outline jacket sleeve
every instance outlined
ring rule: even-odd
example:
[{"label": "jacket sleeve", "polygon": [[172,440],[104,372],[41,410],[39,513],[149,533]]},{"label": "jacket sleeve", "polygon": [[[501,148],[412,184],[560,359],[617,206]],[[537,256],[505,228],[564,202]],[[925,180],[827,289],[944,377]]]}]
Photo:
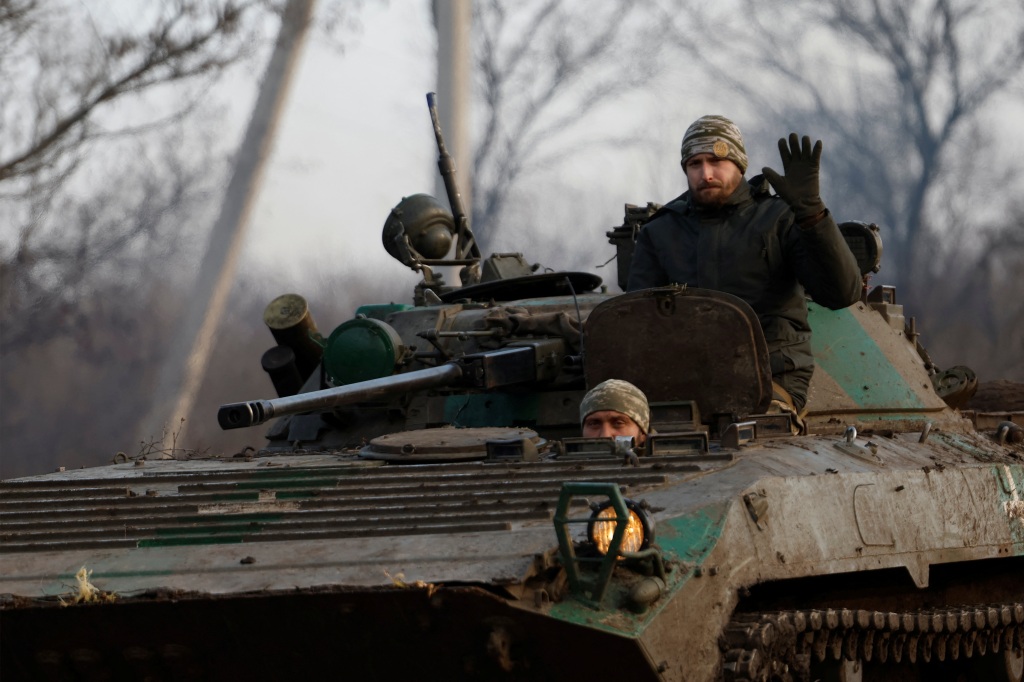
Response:
[{"label": "jacket sleeve", "polygon": [[862,289],[862,279],[854,256],[843,237],[831,213],[827,211],[823,218],[810,227],[801,227],[794,224],[789,227],[788,250],[792,265],[800,282],[815,302],[834,310],[845,308],[860,300]]},{"label": "jacket sleeve", "polygon": [[639,233],[635,246],[630,268],[626,291],[632,291],[660,286],[668,284],[667,274],[662,267],[649,229],[644,228]]}]

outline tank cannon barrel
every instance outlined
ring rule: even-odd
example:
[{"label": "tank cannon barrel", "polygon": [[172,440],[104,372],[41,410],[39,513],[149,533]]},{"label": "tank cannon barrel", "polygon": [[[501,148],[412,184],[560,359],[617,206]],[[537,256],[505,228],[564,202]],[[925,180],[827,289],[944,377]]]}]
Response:
[{"label": "tank cannon barrel", "polygon": [[437,387],[458,385],[487,389],[538,379],[535,347],[531,345],[509,347],[466,356],[438,366],[350,384],[268,400],[254,400],[222,405],[218,411],[218,422],[223,430],[242,428],[262,424],[276,417],[332,408],[372,400],[382,399],[394,394]]},{"label": "tank cannon barrel", "polygon": [[327,409],[343,405],[382,398],[396,392],[429,388],[459,383],[464,371],[458,364],[449,363],[440,366],[399,375],[390,376],[357,383],[268,400],[255,400],[223,405],[218,410],[218,422],[223,430],[248,427],[261,424],[275,417],[321,409]]}]

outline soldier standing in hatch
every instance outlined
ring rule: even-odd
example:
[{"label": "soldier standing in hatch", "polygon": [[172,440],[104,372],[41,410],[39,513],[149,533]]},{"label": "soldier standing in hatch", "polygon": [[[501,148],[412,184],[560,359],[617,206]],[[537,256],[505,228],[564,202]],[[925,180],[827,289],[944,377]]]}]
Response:
[{"label": "soldier standing in hatch", "polygon": [[643,446],[649,429],[650,413],[648,402],[644,393],[634,385],[624,380],[609,379],[592,388],[585,396],[580,405],[580,415],[582,436],[586,438],[610,438],[618,436],[632,436],[637,447]]},{"label": "soldier standing in hatch", "polygon": [[[699,118],[687,129],[682,142],[682,164],[689,190],[660,209],[638,234],[627,287],[630,291],[675,283],[732,293],[750,304],[760,320],[768,345],[775,400],[800,413],[804,406],[813,367],[805,289],[817,303],[832,309],[845,308],[860,299],[862,282],[858,267],[835,222],[819,196],[820,140],[812,148],[809,137],[800,138],[794,133],[778,142],[785,176],[763,167],[763,174],[746,181],[744,176],[748,163],[741,132],[729,119],[712,115]],[[770,194],[769,183],[777,194]]]}]

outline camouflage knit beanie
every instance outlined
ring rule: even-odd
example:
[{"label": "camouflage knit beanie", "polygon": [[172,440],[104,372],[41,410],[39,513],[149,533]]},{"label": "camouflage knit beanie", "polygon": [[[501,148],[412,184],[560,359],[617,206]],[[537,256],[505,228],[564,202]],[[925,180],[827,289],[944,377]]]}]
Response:
[{"label": "camouflage knit beanie", "polygon": [[649,407],[646,397],[643,392],[631,383],[616,379],[609,379],[592,388],[585,396],[580,405],[580,417],[581,425],[588,415],[598,411],[609,410],[617,411],[629,417],[639,426],[643,433],[647,433],[649,429]]},{"label": "camouflage knit beanie", "polygon": [[690,157],[702,153],[708,153],[720,158],[726,158],[733,161],[744,174],[748,165],[748,159],[745,149],[741,132],[735,124],[725,117],[714,115],[708,115],[700,118],[690,125],[683,137],[681,148],[682,161],[685,163]]}]

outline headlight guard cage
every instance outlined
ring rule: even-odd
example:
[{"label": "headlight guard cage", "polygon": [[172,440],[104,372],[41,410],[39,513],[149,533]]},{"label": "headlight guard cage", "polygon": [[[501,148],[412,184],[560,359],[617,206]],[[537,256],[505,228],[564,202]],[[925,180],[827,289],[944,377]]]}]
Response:
[{"label": "headlight guard cage", "polygon": [[[617,483],[563,482],[553,521],[558,542],[561,561],[566,572],[570,590],[577,599],[595,608],[600,608],[607,592],[615,566],[620,557],[635,560],[652,559],[655,573],[664,580],[666,576],[660,551],[653,547],[634,553],[623,552],[622,547],[630,511]],[[573,545],[569,528],[570,524],[592,524],[593,515],[570,517],[568,513],[572,500],[578,496],[602,496],[607,498],[616,513],[616,527],[607,553],[600,557],[584,557],[578,556]],[[583,562],[600,564],[596,580],[585,580],[580,569]]]}]

